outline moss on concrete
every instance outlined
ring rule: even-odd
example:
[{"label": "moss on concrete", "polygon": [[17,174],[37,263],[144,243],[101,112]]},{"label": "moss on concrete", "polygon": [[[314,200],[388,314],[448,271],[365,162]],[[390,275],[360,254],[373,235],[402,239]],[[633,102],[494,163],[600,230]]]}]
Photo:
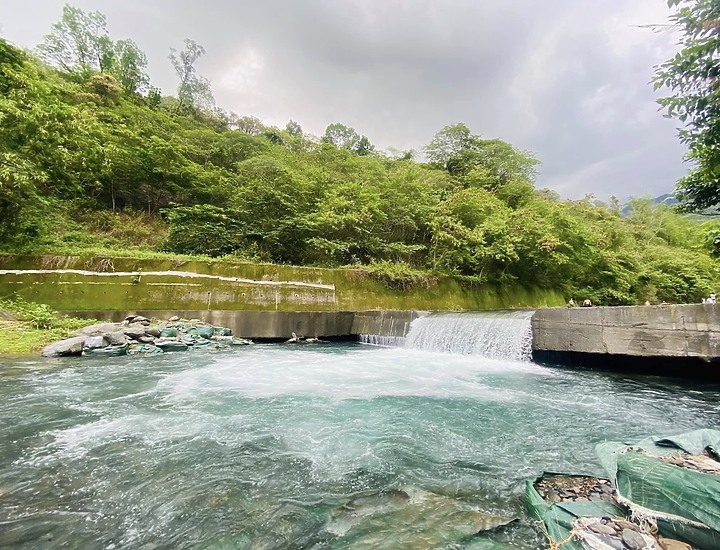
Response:
[{"label": "moss on concrete", "polygon": [[335,289],[298,285],[261,285],[243,281],[183,277],[170,274],[142,276],[139,282],[134,282],[135,276],[108,276],[67,273],[27,274],[0,274],[0,298],[20,297],[29,302],[45,303],[58,310],[151,310],[155,309],[312,311],[392,309],[469,310],[558,306],[564,303],[564,297],[556,290],[510,286],[498,288],[492,286],[470,287],[450,277],[440,277],[426,288],[415,288],[408,290],[390,289],[361,270],[308,268],[304,267],[188,260],[45,256],[2,256],[0,260],[0,270],[69,269],[108,272],[138,272],[176,271],[259,281],[292,282],[332,285]]}]

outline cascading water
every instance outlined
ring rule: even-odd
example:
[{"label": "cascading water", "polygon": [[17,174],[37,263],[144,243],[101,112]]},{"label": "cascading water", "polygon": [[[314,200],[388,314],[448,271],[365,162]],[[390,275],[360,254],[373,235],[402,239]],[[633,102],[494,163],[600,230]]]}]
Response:
[{"label": "cascading water", "polygon": [[489,312],[438,313],[416,319],[412,323],[404,345],[409,348],[468,355],[478,355],[493,359],[529,361],[531,357],[532,338],[530,320],[534,311],[493,311]]},{"label": "cascading water", "polygon": [[405,347],[405,338],[396,336],[385,336],[373,334],[359,334],[359,342],[361,343],[386,347]]}]

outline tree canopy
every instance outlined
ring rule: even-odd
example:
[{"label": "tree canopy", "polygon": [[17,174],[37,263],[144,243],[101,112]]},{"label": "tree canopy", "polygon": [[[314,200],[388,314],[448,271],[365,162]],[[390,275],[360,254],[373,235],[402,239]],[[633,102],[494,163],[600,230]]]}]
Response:
[{"label": "tree canopy", "polygon": [[658,101],[669,116],[678,118],[684,125],[680,132],[681,140],[690,147],[686,158],[693,163],[692,171],[677,184],[677,195],[686,210],[700,210],[720,204],[720,88],[717,81],[720,76],[720,0],[668,0],[668,6],[677,8],[672,20],[682,33],[679,52],[672,58],[656,67],[654,80],[656,88],[668,88],[673,94]]}]

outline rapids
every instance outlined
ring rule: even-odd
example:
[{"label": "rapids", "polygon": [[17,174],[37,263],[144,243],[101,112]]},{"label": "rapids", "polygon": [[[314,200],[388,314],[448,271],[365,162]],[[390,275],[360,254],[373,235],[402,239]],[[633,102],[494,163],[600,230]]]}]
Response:
[{"label": "rapids", "polygon": [[[656,378],[636,378],[597,372],[550,369],[525,361],[410,349],[348,344],[299,346],[257,345],[222,353],[191,353],[139,358],[41,360],[0,358],[0,547],[14,549],[56,548],[109,549],[423,549],[532,549],[545,547],[522,509],[522,480],[544,471],[601,473],[593,446],[602,441],[632,439],[720,425],[720,387]],[[484,536],[472,537],[475,528],[499,525],[499,518],[521,520]]]}]

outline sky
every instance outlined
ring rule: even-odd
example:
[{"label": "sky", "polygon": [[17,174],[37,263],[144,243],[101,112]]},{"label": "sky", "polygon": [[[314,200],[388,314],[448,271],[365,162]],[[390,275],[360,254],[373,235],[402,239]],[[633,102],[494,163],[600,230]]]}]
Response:
[{"label": "sky", "polygon": [[[672,31],[654,32],[646,25],[665,24],[670,13],[665,0],[363,0],[73,0],[73,6],[106,14],[112,39],[132,38],[147,55],[150,80],[167,94],[173,94],[178,84],[168,57],[170,48],[182,49],[185,37],[203,45],[208,53],[196,63],[199,73],[210,79],[217,106],[241,115],[254,115],[266,123],[282,127],[291,119],[299,122],[305,132],[321,136],[329,123],[340,122],[367,136],[377,148],[419,151],[444,126],[462,121],[483,138],[500,138],[536,155],[542,163],[536,186],[551,188],[567,199],[593,194],[600,200],[658,195],[671,192],[677,179],[689,171],[677,133],[678,121],[664,118],[655,100],[663,95],[650,85],[654,66],[675,54],[678,37]],[[60,17],[64,0],[0,0],[0,35],[21,47],[34,48]]]}]

